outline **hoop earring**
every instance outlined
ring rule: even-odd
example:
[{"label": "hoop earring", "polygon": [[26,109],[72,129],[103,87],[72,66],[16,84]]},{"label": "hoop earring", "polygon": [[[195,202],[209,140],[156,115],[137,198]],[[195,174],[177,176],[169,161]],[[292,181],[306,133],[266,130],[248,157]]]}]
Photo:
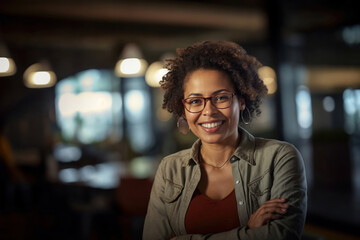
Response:
[{"label": "hoop earring", "polygon": [[189,133],[189,126],[187,120],[183,117],[179,117],[178,121],[177,122],[177,127],[180,133],[181,133],[185,135]]},{"label": "hoop earring", "polygon": [[[248,125],[250,123],[251,119],[251,114],[248,108],[245,107],[245,109],[241,111],[240,114],[242,121],[245,125]],[[247,113],[249,117],[249,121],[245,121],[244,117],[244,113],[243,113],[245,110],[246,108],[247,111]]]}]

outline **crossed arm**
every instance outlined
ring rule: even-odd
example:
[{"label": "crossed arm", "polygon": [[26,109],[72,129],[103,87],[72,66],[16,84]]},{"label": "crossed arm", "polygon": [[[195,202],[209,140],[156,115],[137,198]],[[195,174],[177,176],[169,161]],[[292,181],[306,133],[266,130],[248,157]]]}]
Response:
[{"label": "crossed arm", "polygon": [[[236,228],[229,231],[213,234],[188,234],[179,236],[175,236],[169,223],[164,209],[158,208],[156,210],[149,206],[149,209],[161,226],[157,231],[151,230],[151,232],[156,234],[147,239],[173,239],[180,240],[185,239],[200,240],[207,239],[211,240],[236,239],[300,239],[305,220],[307,195],[306,194],[306,183],[303,163],[301,157],[297,151],[285,152],[274,169],[274,178],[273,185],[271,189],[271,195],[272,199],[265,202],[254,212],[250,216],[247,224],[242,227]],[[144,229],[144,240],[151,235],[147,236],[148,229]],[[151,228],[156,228],[155,224],[151,224]],[[169,226],[164,228],[164,224]]]}]

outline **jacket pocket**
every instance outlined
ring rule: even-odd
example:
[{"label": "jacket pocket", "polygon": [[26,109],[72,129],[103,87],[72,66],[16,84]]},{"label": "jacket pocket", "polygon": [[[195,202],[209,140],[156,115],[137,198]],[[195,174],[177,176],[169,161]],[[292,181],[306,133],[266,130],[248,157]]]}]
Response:
[{"label": "jacket pocket", "polygon": [[168,179],[165,179],[164,199],[165,202],[170,203],[171,203],[177,200],[181,194],[183,189],[183,186],[180,185],[175,183]]},{"label": "jacket pocket", "polygon": [[255,210],[259,208],[263,203],[270,199],[271,195],[272,180],[268,170],[263,175],[257,178],[249,183],[248,186],[252,203],[253,210]]}]

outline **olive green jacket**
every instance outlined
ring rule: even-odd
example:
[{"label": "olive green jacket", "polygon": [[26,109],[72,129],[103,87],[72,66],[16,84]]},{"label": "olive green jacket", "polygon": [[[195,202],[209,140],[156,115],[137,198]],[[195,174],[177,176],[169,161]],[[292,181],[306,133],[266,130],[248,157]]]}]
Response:
[{"label": "olive green jacket", "polygon": [[[237,210],[241,226],[232,230],[220,233],[203,235],[199,234],[187,234],[185,226],[185,216],[193,194],[199,182],[201,173],[198,161],[199,148],[201,144],[200,140],[196,141],[191,149],[181,151],[166,157],[160,163],[154,180],[144,226],[143,240],[168,240],[175,236],[177,240],[188,239],[232,239],[257,239],[261,240],[270,239],[278,240],[283,239],[300,239],[305,221],[307,206],[307,188],[303,161],[301,156],[294,146],[285,142],[260,138],[255,138],[244,129],[239,128],[241,140],[239,145],[230,159],[235,186],[235,192],[238,205]],[[246,226],[250,217],[265,201],[276,198],[286,198],[289,205],[288,212],[279,219],[271,221],[265,225],[257,228],[250,229]]]}]

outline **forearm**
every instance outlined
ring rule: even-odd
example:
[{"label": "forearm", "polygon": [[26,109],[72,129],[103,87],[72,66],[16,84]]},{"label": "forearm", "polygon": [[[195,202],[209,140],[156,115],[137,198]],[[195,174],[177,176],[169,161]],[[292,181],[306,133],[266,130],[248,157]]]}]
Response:
[{"label": "forearm", "polygon": [[204,239],[213,240],[237,240],[235,239],[242,240],[257,240],[259,239],[264,240],[268,239],[269,240],[274,240],[301,239],[301,234],[297,231],[293,229],[290,229],[288,225],[280,221],[276,220],[263,226],[251,229],[247,227],[240,227],[229,231],[218,233],[201,235],[203,234],[189,234],[176,237],[176,240],[206,240]]}]

